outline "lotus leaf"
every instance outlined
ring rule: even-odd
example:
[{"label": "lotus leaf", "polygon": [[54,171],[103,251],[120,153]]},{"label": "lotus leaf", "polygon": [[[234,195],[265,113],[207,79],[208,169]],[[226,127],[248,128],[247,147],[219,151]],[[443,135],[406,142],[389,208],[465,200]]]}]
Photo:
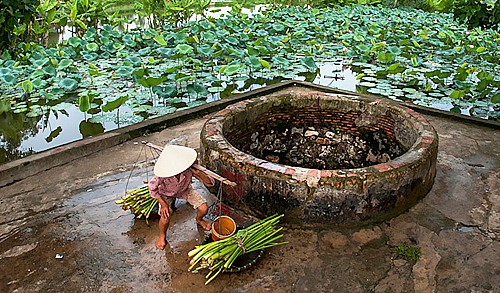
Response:
[{"label": "lotus leaf", "polygon": [[450,98],[455,99],[459,99],[463,97],[465,93],[463,92],[465,91],[459,90],[454,90],[449,96]]},{"label": "lotus leaf", "polygon": [[159,44],[163,46],[168,46],[168,44],[163,37],[164,36],[159,35],[157,37],[156,35],[153,39]]},{"label": "lotus leaf", "polygon": [[123,104],[128,100],[128,96],[127,95],[123,95],[118,98],[112,101],[108,102],[103,106],[102,107],[102,111],[107,112],[113,111],[115,109],[119,107]]},{"label": "lotus leaf", "polygon": [[85,48],[89,51],[94,52],[98,51],[99,50],[99,46],[95,43],[94,42],[86,44]]},{"label": "lotus leaf", "polygon": [[312,72],[316,70],[317,68],[317,66],[313,58],[314,57],[307,56],[300,60],[300,64],[304,65],[308,70]]},{"label": "lotus leaf", "polygon": [[212,93],[220,92],[224,91],[225,88],[223,87],[209,87],[207,90]]},{"label": "lotus leaf", "polygon": [[156,86],[164,82],[164,81],[168,79],[164,77],[149,77],[147,78],[137,79],[137,81],[139,84],[149,88],[155,86]]},{"label": "lotus leaf", "polygon": [[163,98],[171,98],[177,96],[177,88],[174,86],[166,85],[168,86],[153,86],[152,89],[153,93],[154,93]]},{"label": "lotus leaf", "polygon": [[11,109],[11,102],[6,100],[0,100],[0,115],[5,112],[6,113],[10,111]]},{"label": "lotus leaf", "polygon": [[70,78],[64,78],[59,82],[59,86],[65,90],[66,91],[71,91],[75,90],[78,86],[78,81],[74,79]]},{"label": "lotus leaf", "polygon": [[8,74],[0,75],[0,80],[1,80],[7,84],[12,86],[16,84],[17,84],[17,78],[13,75],[9,73]]},{"label": "lotus leaf", "polygon": [[207,30],[211,28],[212,28],[211,22],[210,24],[208,21],[201,21],[197,23],[199,24],[198,25],[204,29]]},{"label": "lotus leaf", "polygon": [[78,104],[79,110],[83,112],[87,112],[90,108],[90,99],[89,95],[80,95],[78,98]]},{"label": "lotus leaf", "polygon": [[100,56],[97,53],[93,52],[89,53],[89,52],[84,51],[82,52],[81,53],[82,57],[86,60],[90,62],[95,60]]},{"label": "lotus leaf", "polygon": [[234,65],[230,65],[222,67],[219,71],[219,73],[223,73],[225,75],[230,76],[239,72],[243,67],[243,65],[241,64],[232,64]]},{"label": "lotus leaf", "polygon": [[500,103],[500,92],[498,93],[497,93],[491,97],[491,102],[494,103],[498,103],[496,104]]},{"label": "lotus leaf", "polygon": [[[6,62],[5,60],[4,67],[9,67],[15,64],[17,62],[13,60],[7,60]],[[6,52],[5,50],[4,52]]]},{"label": "lotus leaf", "polygon": [[135,66],[140,66],[142,63],[142,59],[136,56],[130,56],[126,58],[128,59],[126,60],[128,60]]},{"label": "lotus leaf", "polygon": [[73,106],[73,104],[71,103],[66,102],[62,102],[60,103],[59,103],[50,107],[51,110],[56,111],[62,111],[69,108]]},{"label": "lotus leaf", "polygon": [[63,70],[68,67],[72,65],[75,62],[71,59],[63,59],[59,62],[58,66],[58,70]]},{"label": "lotus leaf", "polygon": [[77,47],[80,45],[81,41],[81,39],[77,37],[70,37],[68,40],[68,42],[71,46],[76,48]]},{"label": "lotus leaf", "polygon": [[48,82],[39,78],[35,78],[32,82],[33,86],[37,89],[41,89],[46,87],[47,83]]},{"label": "lotus leaf", "polygon": [[236,38],[232,37],[227,37],[225,40],[226,42],[235,46],[238,46],[239,45],[239,41]]},{"label": "lotus leaf", "polygon": [[388,47],[389,52],[393,54],[394,55],[400,55],[402,51],[401,50],[398,46],[390,46],[392,47]]},{"label": "lotus leaf", "polygon": [[114,73],[123,77],[130,77],[132,76],[132,72],[134,71],[133,67],[129,66],[121,66],[121,67],[117,69]]},{"label": "lotus leaf", "polygon": [[187,88],[188,92],[204,97],[208,96],[209,93],[207,89],[202,85],[197,83],[194,83],[187,86]]},{"label": "lotus leaf", "polygon": [[385,52],[381,52],[377,55],[377,59],[380,61],[385,62],[389,62],[393,60],[394,55],[391,53]]},{"label": "lotus leaf", "polygon": [[175,47],[178,53],[179,52],[181,54],[188,54],[192,52],[194,50],[192,46],[185,44],[180,44]]},{"label": "lotus leaf", "polygon": [[138,51],[138,54],[142,56],[149,54],[151,52],[151,48],[149,47],[145,47],[147,48],[144,48]]}]

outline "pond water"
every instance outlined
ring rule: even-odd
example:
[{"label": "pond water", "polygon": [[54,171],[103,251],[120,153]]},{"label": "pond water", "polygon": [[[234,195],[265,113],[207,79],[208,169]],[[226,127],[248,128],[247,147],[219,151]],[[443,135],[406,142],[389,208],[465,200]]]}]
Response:
[{"label": "pond water", "polygon": [[[356,19],[334,9],[316,18],[307,10],[273,11],[275,19],[288,19],[285,25],[257,16],[253,18],[219,18],[228,13],[230,7],[212,8],[211,13],[217,20],[212,23],[202,21],[181,30],[167,28],[159,35],[157,31],[149,29],[132,31],[146,26],[146,22],[134,16],[128,16],[133,20],[120,32],[104,27],[79,37],[73,37],[68,29],[51,39],[55,43],[68,39],[68,45],[59,49],[44,49],[32,55],[27,65],[17,66],[14,61],[3,61],[0,79],[6,83],[0,85],[6,97],[14,101],[11,112],[0,114],[0,164],[20,158],[93,135],[230,96],[235,93],[248,91],[289,79],[301,80],[349,91],[381,95],[399,101],[411,101],[417,104],[486,118],[497,110],[488,99],[471,101],[449,98],[455,89],[450,76],[459,77],[452,81],[458,86],[476,86],[479,77],[487,82],[482,96],[500,94],[496,86],[498,77],[486,72],[469,76],[463,68],[455,69],[448,59],[410,58],[404,54],[408,51],[427,51],[414,40],[401,45],[394,39],[386,39],[376,23],[363,20],[367,13],[392,13],[392,11],[366,11],[373,8],[361,6],[347,12],[357,15],[360,24],[355,35],[344,19]],[[439,51],[442,56],[458,54],[470,62],[467,52],[449,49]],[[420,43],[428,33],[418,35],[413,32],[398,30],[393,32],[404,36],[413,35]],[[24,81],[31,82],[36,89],[31,95],[23,93]],[[432,39],[434,46],[443,46],[443,35],[437,33]],[[397,25],[406,19],[407,12],[398,11],[401,15],[391,20]],[[242,13],[257,14],[260,6]],[[147,80],[160,80],[156,89]],[[367,39],[372,36],[376,39],[371,39],[372,49]],[[0,100],[0,112],[5,101]],[[467,72],[477,70],[471,66]],[[445,22],[448,16],[440,16]],[[309,21],[315,24],[312,30]],[[351,40],[356,46],[348,45]],[[384,29],[392,26],[384,24]]]},{"label": "pond water", "polygon": [[[0,159],[0,163],[4,163],[34,153],[40,152],[102,132],[110,131],[130,124],[124,124],[120,125],[116,122],[112,121],[105,121],[101,122],[102,128],[88,121],[91,115],[81,112],[76,105],[72,105],[65,109],[63,113],[56,111],[50,111],[44,116],[29,119],[22,114],[13,114],[14,117],[5,115],[0,115],[0,126],[5,129],[12,128],[12,132],[28,133],[20,136],[9,136],[3,135],[0,145],[5,153]],[[349,69],[341,70],[341,66],[331,63],[317,64],[320,69],[320,74],[314,79],[313,83],[351,91],[356,91],[356,86],[360,83],[356,79],[356,75]],[[31,120],[28,127],[14,128],[16,124],[12,125],[11,121],[21,120]],[[221,94],[215,94],[207,98],[207,102],[220,99]],[[131,111],[126,105],[122,105],[119,110],[123,113]],[[261,85],[254,83],[248,90],[254,90],[267,84]],[[243,87],[244,81],[237,82],[239,88]],[[229,96],[231,93],[222,93],[222,96]],[[304,77],[298,77],[297,80],[304,80]],[[269,85],[277,81],[268,81]],[[14,148],[8,147],[12,145],[18,146]],[[111,114],[118,113],[115,109]],[[84,127],[94,125],[97,127]]]}]

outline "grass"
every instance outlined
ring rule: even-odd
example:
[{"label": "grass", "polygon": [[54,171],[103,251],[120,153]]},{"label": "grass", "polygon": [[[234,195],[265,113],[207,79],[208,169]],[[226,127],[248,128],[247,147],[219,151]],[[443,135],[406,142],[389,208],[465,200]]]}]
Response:
[{"label": "grass", "polygon": [[413,261],[417,262],[422,254],[422,252],[419,248],[412,246],[405,246],[402,245],[394,247],[394,250],[397,254],[407,258]]}]

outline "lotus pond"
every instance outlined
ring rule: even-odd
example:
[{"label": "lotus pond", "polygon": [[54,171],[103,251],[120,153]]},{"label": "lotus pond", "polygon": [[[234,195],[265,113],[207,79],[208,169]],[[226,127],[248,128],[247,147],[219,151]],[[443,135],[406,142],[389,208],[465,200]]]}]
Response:
[{"label": "lotus pond", "polygon": [[120,32],[107,25],[98,31],[90,27],[81,37],[71,37],[56,47],[48,48],[26,43],[18,60],[0,59],[0,129],[2,152],[0,159],[2,163],[78,139],[191,107],[287,79],[299,79],[350,90],[359,91],[489,119],[499,120],[500,100],[500,34],[493,30],[470,30],[454,22],[451,15],[410,9],[400,9],[358,5],[323,9],[286,8],[269,10],[252,16],[230,14],[223,17],[189,22],[178,27],[165,27],[161,30],[143,29]]}]

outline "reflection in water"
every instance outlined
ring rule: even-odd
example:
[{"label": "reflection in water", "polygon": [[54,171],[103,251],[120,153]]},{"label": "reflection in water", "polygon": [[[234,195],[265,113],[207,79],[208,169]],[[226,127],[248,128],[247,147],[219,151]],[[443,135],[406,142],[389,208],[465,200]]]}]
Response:
[{"label": "reflection in water", "polygon": [[38,123],[41,119],[41,117],[30,118],[22,114],[17,114],[10,112],[6,113],[0,114],[0,164],[33,154],[35,152],[30,149],[23,149],[21,146],[23,142],[31,137],[36,136],[38,131],[37,126]]},{"label": "reflection in water", "polygon": [[[105,114],[101,112],[94,115],[81,112],[75,104],[67,108],[59,110],[50,109],[49,105],[44,104],[39,107],[46,107],[45,114],[36,118],[29,118],[22,114],[15,114],[11,113],[0,115],[0,124],[1,138],[3,147],[0,159],[0,164],[84,138],[132,124],[152,115],[142,111],[139,116],[134,114],[125,104],[120,107],[120,120],[116,119],[117,110]],[[348,69],[339,69],[337,64],[323,62],[318,64],[318,71],[299,74],[296,79],[352,91],[356,89],[355,75]],[[180,98],[185,103],[197,101],[209,102],[228,97],[236,93],[246,92],[283,81],[282,77],[270,79],[262,77],[234,81],[227,79],[222,81],[217,84],[225,89],[221,92],[211,94],[204,98],[198,98],[187,95]],[[167,106],[168,99],[157,99],[156,106]],[[141,118],[135,121],[133,116]],[[91,118],[98,121],[90,121]],[[125,119],[129,117],[129,122]]]}]

